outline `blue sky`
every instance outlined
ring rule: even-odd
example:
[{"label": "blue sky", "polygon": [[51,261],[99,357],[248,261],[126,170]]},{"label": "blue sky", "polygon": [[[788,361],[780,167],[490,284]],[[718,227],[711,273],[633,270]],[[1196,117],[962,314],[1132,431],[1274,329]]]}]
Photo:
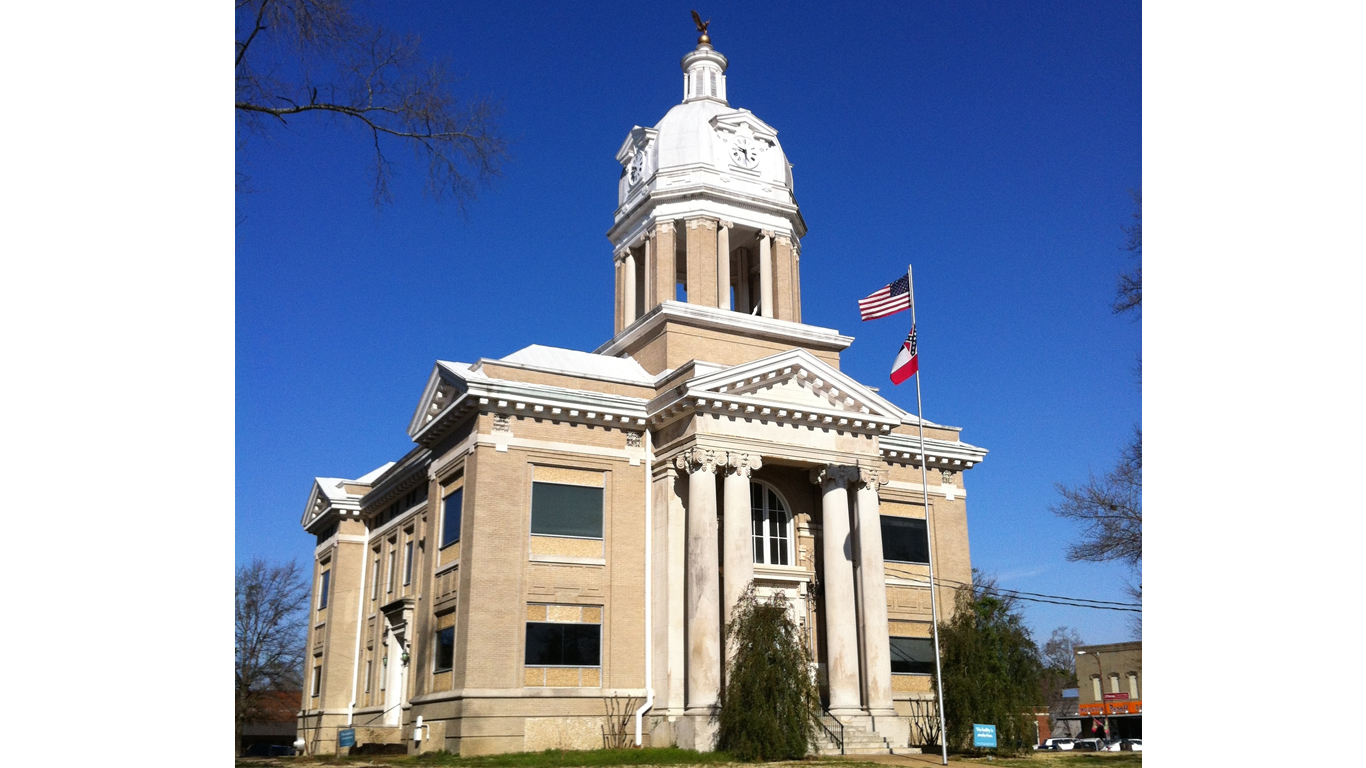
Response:
[{"label": "blue sky", "polygon": [[[1141,324],[1109,312],[1117,273],[1130,265],[1120,248],[1134,209],[1127,190],[1141,185],[1141,24],[1139,3],[977,4],[816,5],[771,3],[700,7],[717,49],[729,57],[729,100],[773,125],[794,168],[795,192],[810,230],[802,249],[804,320],[855,336],[842,368],[914,411],[913,387],[891,388],[886,372],[910,321],[907,315],[861,324],[855,301],[915,264],[926,417],[964,428],[963,439],[992,451],[966,478],[973,563],[1013,589],[1123,601],[1126,567],[1066,562],[1063,551],[1077,530],[1049,513],[1054,484],[1109,469],[1142,413],[1138,377]],[[404,431],[434,360],[503,356],[533,342],[590,351],[612,334],[612,262],[607,240],[620,168],[613,155],[632,125],[653,125],[681,97],[679,60],[696,41],[685,4],[407,4],[385,24],[421,36],[427,54],[449,58],[469,92],[501,98],[514,158],[499,181],[461,215],[422,196],[422,170],[396,147],[395,204],[377,211],[371,204],[367,136],[340,123],[300,118],[237,156],[258,192],[239,197],[236,255],[236,558],[308,559],[312,542],[297,525],[314,475],[358,476],[411,448]],[[1040,642],[1056,625],[1074,626],[1089,643],[1129,638],[1123,614],[1027,603],[1023,609]]]}]

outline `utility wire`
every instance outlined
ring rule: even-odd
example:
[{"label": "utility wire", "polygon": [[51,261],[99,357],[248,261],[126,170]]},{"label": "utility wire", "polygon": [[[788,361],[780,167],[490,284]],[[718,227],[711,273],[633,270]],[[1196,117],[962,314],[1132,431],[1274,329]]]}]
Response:
[{"label": "utility wire", "polygon": [[[1018,591],[993,586],[991,590],[1016,599],[1032,602],[1060,605],[1071,607],[1141,613],[1142,609],[1140,604],[1093,600],[1086,598],[1079,598]],[[971,584],[951,579],[935,578],[934,582],[939,586],[952,588],[971,587]]]}]

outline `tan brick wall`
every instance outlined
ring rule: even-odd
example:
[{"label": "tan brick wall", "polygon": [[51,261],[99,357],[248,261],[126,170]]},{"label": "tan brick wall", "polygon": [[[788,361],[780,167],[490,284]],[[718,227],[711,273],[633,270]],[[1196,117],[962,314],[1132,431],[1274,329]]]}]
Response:
[{"label": "tan brick wall", "polygon": [[686,220],[685,224],[687,255],[686,260],[687,282],[687,303],[713,307],[718,306],[716,221],[712,219],[698,218]]},{"label": "tan brick wall", "polygon": [[791,255],[791,244],[789,238],[777,235],[774,239],[771,255],[773,262],[774,313],[778,319],[796,321]]}]

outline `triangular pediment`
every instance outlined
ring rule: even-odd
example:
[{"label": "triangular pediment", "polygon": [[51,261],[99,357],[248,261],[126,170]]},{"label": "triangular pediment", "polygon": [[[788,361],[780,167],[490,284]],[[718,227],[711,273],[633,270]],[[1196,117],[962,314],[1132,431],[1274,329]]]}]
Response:
[{"label": "triangular pediment", "polygon": [[737,398],[741,401],[787,408],[802,408],[843,412],[899,422],[905,412],[865,386],[804,349],[793,349],[762,359],[724,369],[690,380],[687,385],[688,396],[710,393]]},{"label": "triangular pediment", "polygon": [[467,380],[458,371],[462,368],[461,364],[438,361],[434,367],[421,399],[408,428],[409,437],[414,437],[429,423],[434,420],[463,394],[468,390]]}]

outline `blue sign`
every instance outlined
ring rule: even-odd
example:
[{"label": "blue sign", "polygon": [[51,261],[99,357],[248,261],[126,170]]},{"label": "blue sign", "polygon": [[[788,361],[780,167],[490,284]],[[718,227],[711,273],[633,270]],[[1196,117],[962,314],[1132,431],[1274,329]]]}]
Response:
[{"label": "blue sign", "polygon": [[997,744],[996,725],[973,724],[973,743],[974,747],[986,747],[995,748]]},{"label": "blue sign", "polygon": [[351,747],[355,745],[355,729],[342,729],[338,731],[338,747]]}]

